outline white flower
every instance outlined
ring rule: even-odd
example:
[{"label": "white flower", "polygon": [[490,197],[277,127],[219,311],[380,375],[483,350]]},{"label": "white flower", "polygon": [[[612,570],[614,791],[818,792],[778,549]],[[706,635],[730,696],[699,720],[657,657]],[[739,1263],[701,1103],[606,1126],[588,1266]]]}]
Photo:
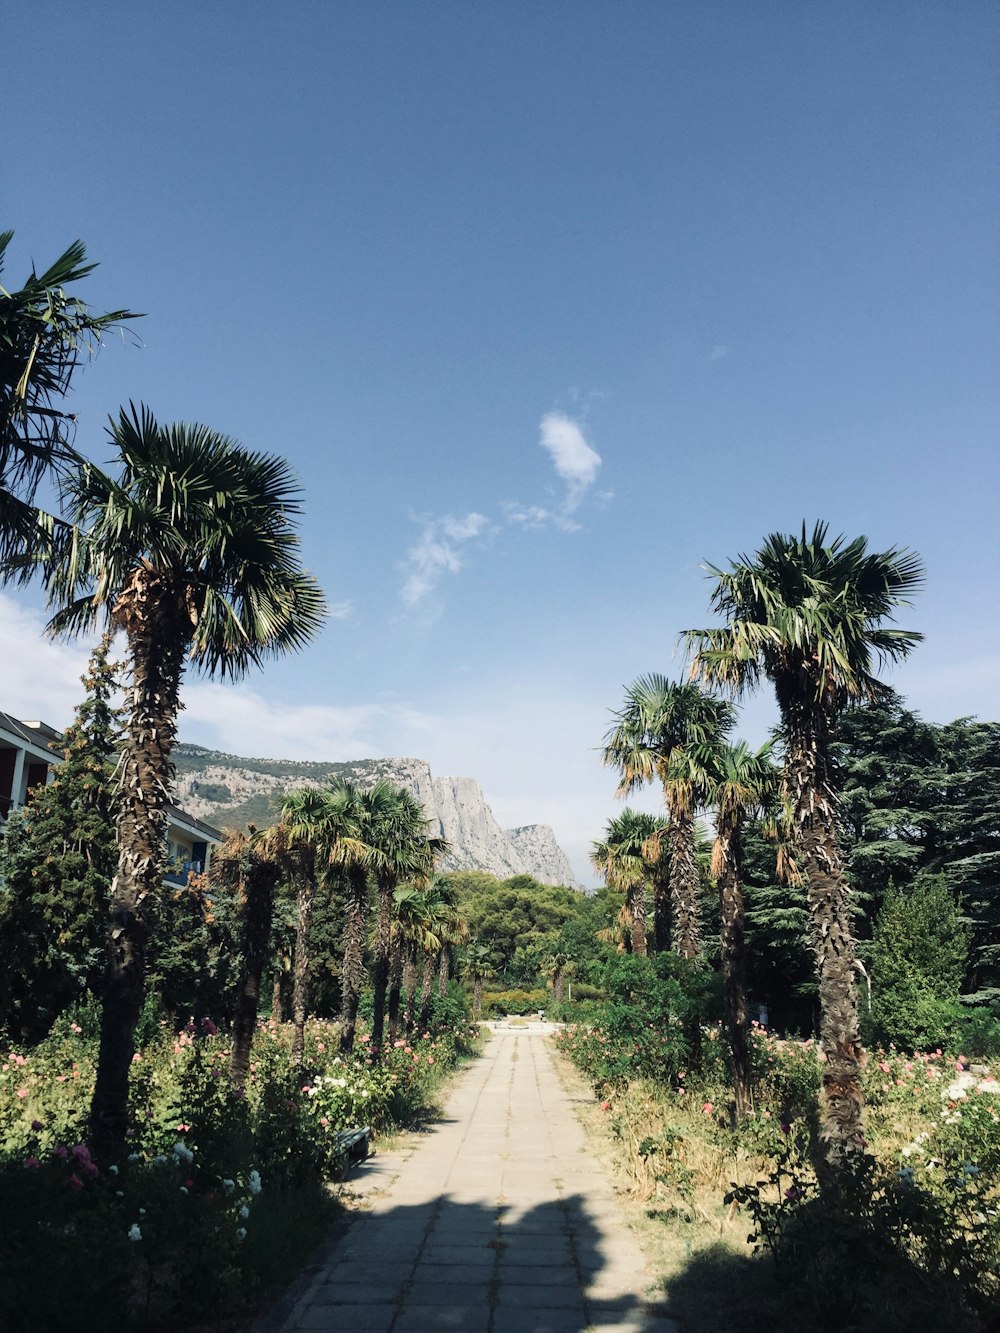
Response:
[{"label": "white flower", "polygon": [[255,1168],[249,1174],[247,1185],[251,1195],[255,1196],[260,1194],[262,1186],[260,1174]]},{"label": "white flower", "polygon": [[179,1161],[182,1160],[189,1163],[193,1161],[194,1153],[182,1142],[179,1141],[173,1145],[173,1154]]},{"label": "white flower", "polygon": [[250,1214],[249,1207],[245,1204],[239,1209],[239,1217],[244,1220],[248,1219]]},{"label": "white flower", "polygon": [[226,1178],[221,1181],[223,1190],[226,1195],[231,1195],[236,1188],[234,1180]]},{"label": "white flower", "polygon": [[161,1165],[165,1164],[167,1160],[166,1156],[161,1154],[156,1156],[153,1160],[155,1165]]},{"label": "white flower", "polygon": [[247,1234],[246,1230],[243,1226],[237,1229],[236,1234],[237,1239],[241,1241],[244,1240]]},{"label": "white flower", "polygon": [[111,1164],[108,1168],[109,1173],[113,1175],[119,1175],[119,1169],[117,1165]]},{"label": "white flower", "polygon": [[133,1224],[128,1231],[128,1239],[133,1242],[139,1242],[142,1238],[141,1230],[138,1224]]}]

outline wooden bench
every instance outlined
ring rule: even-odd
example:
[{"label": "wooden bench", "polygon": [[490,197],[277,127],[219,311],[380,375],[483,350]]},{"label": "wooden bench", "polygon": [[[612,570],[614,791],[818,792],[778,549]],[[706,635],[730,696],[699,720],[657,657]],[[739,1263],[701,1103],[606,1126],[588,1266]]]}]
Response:
[{"label": "wooden bench", "polygon": [[333,1147],[339,1166],[339,1173],[342,1179],[350,1167],[365,1161],[370,1154],[370,1144],[371,1130],[369,1126],[341,1131],[333,1135]]}]

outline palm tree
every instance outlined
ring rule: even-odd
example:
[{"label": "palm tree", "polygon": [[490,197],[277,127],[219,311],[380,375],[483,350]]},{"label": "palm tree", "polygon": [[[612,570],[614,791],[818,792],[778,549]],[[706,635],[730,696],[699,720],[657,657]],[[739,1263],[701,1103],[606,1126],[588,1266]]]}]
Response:
[{"label": "palm tree", "polygon": [[924,578],[921,562],[914,553],[899,549],[869,553],[867,539],[827,538],[827,525],[817,522],[811,535],[772,534],[751,559],[743,555],[726,571],[709,567],[716,582],[710,605],[727,620],[723,627],[687,631],[684,636],[693,653],[692,674],[740,696],[766,677],[775,688],[786,755],[781,784],[782,802],[790,825],[798,868],[806,881],[820,996],[820,1038],[823,1054],[822,1135],[827,1165],[833,1169],[862,1137],[862,1095],[859,1077],[862,1057],[855,986],[855,950],[846,883],[838,844],[837,805],[830,758],[831,729],[840,710],[853,702],[879,700],[887,689],[873,674],[878,662],[903,660],[922,636],[914,632],[883,627],[898,606],[906,606]]},{"label": "palm tree", "polygon": [[280,803],[280,817],[289,847],[289,869],[296,896],[296,926],[292,970],[292,1019],[293,1023],[292,1062],[300,1066],[304,1057],[304,1031],[308,1008],[311,925],[317,885],[317,860],[328,858],[329,850],[326,845],[328,808],[325,793],[316,788],[300,788],[286,793]]},{"label": "palm tree", "polygon": [[630,930],[632,952],[641,956],[647,955],[646,918],[646,894],[652,880],[652,867],[643,852],[660,825],[653,815],[626,808],[621,814],[608,821],[603,840],[592,844],[591,863],[608,885],[624,895],[624,901],[620,919]]},{"label": "palm tree", "polygon": [[401,881],[406,880],[419,887],[432,872],[435,856],[447,848],[442,838],[430,838],[426,814],[418,800],[406,789],[381,780],[365,793],[366,821],[365,839],[370,849],[369,859],[377,890],[377,902],[372,974],[374,997],[372,1036],[373,1054],[381,1050],[384,1033],[386,1002],[390,979],[394,894]]},{"label": "palm tree", "polygon": [[407,998],[405,1025],[408,1030],[413,1027],[416,1015],[418,960],[420,956],[435,953],[440,946],[434,899],[429,886],[419,888],[412,885],[403,885],[394,892],[395,919],[393,923],[393,938],[390,959],[389,1025],[389,1040],[395,1040],[398,1029],[401,992],[406,992]]},{"label": "palm tree", "polygon": [[134,1029],[142,1006],[147,942],[161,878],[181,679],[187,662],[210,675],[237,678],[269,655],[300,648],[318,631],[326,609],[317,583],[301,569],[292,517],[298,512],[298,489],[284,460],[247,451],[233,441],[199,425],[159,426],[148,409],[131,409],[109,427],[123,466],[117,483],[96,470],[85,470],[68,483],[70,514],[81,535],[51,579],[51,597],[60,607],[49,626],[54,633],[87,631],[101,615],[126,635],[131,681],[126,697],[126,730],[119,768],[118,867],[111,891],[108,970],[105,984],[98,1071],[91,1112],[91,1135],[97,1151],[112,1152],[126,1133],[128,1077],[134,1046]]},{"label": "palm tree", "polygon": [[[668,812],[668,839],[670,851],[670,895],[674,917],[673,946],[682,957],[695,960],[700,953],[699,877],[695,849],[695,813],[705,794],[705,778],[693,756],[694,747],[720,742],[733,724],[733,710],[726,702],[708,696],[695,685],[673,683],[661,675],[653,674],[637,679],[626,691],[625,706],[615,714],[615,724],[605,738],[604,761],[622,772],[617,794],[623,796],[655,778],[662,783]],[[648,853],[654,860],[658,851],[658,839],[652,839]]]},{"label": "palm tree", "polygon": [[742,878],[742,827],[744,819],[754,813],[763,815],[773,804],[777,791],[777,771],[770,761],[771,742],[755,752],[744,742],[718,747],[703,757],[711,779],[711,802],[714,807],[716,833],[712,853],[711,872],[719,887],[721,912],[720,936],[724,979],[724,1006],[734,1074],[735,1122],[741,1123],[750,1107],[751,1086],[746,979],[745,911]]},{"label": "palm tree", "polygon": [[464,974],[473,979],[473,1018],[478,1021],[482,1015],[483,981],[493,975],[495,961],[492,952],[488,946],[476,940],[466,947],[464,954]]},{"label": "palm tree", "polygon": [[[97,265],[87,264],[84,244],[77,240],[42,274],[33,270],[21,290],[9,291],[0,286],[0,580],[29,577],[35,567],[30,557],[48,550],[48,539],[63,526],[36,508],[33,502],[40,482],[49,474],[57,481],[84,461],[70,443],[70,429],[75,418],[59,409],[83,354],[97,350],[104,334],[135,315],[125,310],[98,314],[66,289],[86,277]],[[14,232],[0,232],[0,273]]]},{"label": "palm tree", "polygon": [[226,888],[234,894],[239,907],[239,949],[241,968],[235,995],[230,1075],[234,1088],[241,1089],[245,1086],[259,1005],[261,980],[268,958],[276,886],[284,870],[288,849],[280,827],[260,832],[251,824],[246,834],[233,830],[225,831],[223,842],[212,856],[208,876],[210,885]]},{"label": "palm tree", "polygon": [[558,946],[541,961],[540,970],[543,975],[547,977],[551,984],[554,1006],[562,1006],[565,978],[573,972],[573,960],[571,955],[563,949]]},{"label": "palm tree", "polygon": [[345,909],[341,971],[341,1017],[340,1050],[347,1055],[353,1051],[360,997],[365,975],[364,957],[368,903],[368,874],[372,856],[372,847],[368,840],[370,811],[365,803],[365,794],[353,782],[341,780],[322,793],[325,808],[320,843],[331,872],[339,874],[344,882]]}]

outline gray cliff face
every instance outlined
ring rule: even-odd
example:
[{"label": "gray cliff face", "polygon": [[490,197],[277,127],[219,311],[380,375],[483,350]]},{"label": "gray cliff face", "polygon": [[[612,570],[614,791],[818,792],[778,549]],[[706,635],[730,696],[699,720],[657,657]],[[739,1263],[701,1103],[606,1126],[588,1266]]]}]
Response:
[{"label": "gray cliff face", "polygon": [[319,787],[344,778],[366,788],[381,777],[407,788],[423,806],[433,833],[439,833],[450,843],[450,853],[441,861],[442,869],[482,869],[501,878],[528,873],[542,882],[575,886],[572,869],[551,828],[545,825],[531,825],[505,831],[498,824],[477,781],[467,777],[434,777],[427,762],[409,757],[330,764],[249,759],[179,743],[175,748],[176,800],[187,812],[218,827],[267,826],[277,819],[276,803],[286,791],[303,786]]},{"label": "gray cliff face", "polygon": [[557,842],[553,829],[547,825],[528,825],[506,831],[506,835],[524,863],[531,868],[527,871],[543,883],[571,885],[575,884],[572,868],[566,855]]},{"label": "gray cliff face", "polygon": [[523,864],[507,835],[496,822],[478,782],[466,777],[454,778],[444,777],[433,780],[433,815],[439,822],[442,834],[450,844],[451,850],[446,860],[449,869],[487,869],[501,879],[523,872]]}]

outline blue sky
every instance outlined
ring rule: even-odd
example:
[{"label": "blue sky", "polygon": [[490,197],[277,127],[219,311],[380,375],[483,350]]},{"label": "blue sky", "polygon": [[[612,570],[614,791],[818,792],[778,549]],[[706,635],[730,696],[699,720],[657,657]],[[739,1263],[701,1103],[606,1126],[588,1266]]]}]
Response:
[{"label": "blue sky", "polygon": [[[103,459],[105,417],[131,397],[166,419],[194,419],[291,459],[305,486],[304,553],[336,611],[315,647],[231,689],[191,681],[181,738],[246,753],[332,759],[415,753],[439,772],[477,776],[503,823],[551,822],[584,878],[587,845],[614,810],[614,780],[595,753],[625,683],[647,670],[681,671],[677,631],[708,622],[704,559],[720,563],[804,519],[922,553],[929,581],[905,622],[928,637],[894,682],[929,719],[995,714],[1000,661],[997,582],[998,230],[997,83],[1000,13],[989,3],[611,3],[243,4],[43,3],[6,16],[4,225],[16,228],[7,283],[81,237],[100,267],[81,290],[96,305],[141,309],[141,347],[111,343],[77,380],[78,446]],[[81,649],[40,644],[40,595],[0,593],[0,625],[11,649],[2,708],[63,723],[76,696]],[[746,709],[745,733],[762,737],[771,709],[763,698]]]}]

